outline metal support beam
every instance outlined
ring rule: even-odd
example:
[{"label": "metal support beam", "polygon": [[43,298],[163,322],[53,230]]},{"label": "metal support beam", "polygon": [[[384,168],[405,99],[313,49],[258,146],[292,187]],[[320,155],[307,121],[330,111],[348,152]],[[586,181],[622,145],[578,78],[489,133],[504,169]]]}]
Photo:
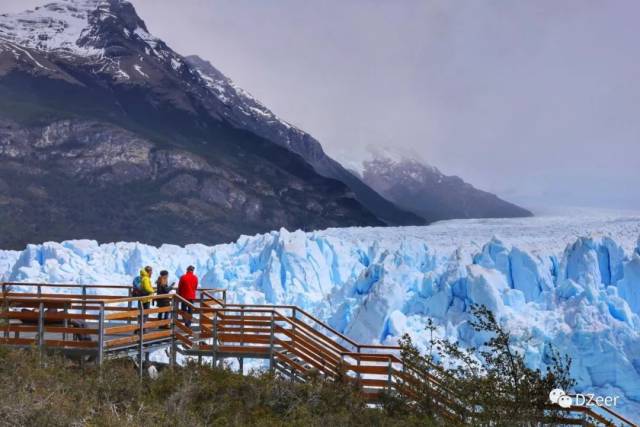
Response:
[{"label": "metal support beam", "polygon": [[83,285],[82,288],[82,313],[83,315],[86,314],[86,299],[87,293],[86,286]]},{"label": "metal support beam", "polygon": [[212,345],[212,367],[216,368],[218,359],[218,311],[213,312],[212,321],[213,325],[212,326],[212,334],[213,338]]},{"label": "metal support beam", "polygon": [[[291,329],[292,333],[292,338],[290,342],[293,350],[295,353],[296,347],[296,340],[297,342],[296,333],[296,329],[297,311],[296,307],[292,307],[292,313],[291,317],[292,321],[292,325]],[[296,377],[296,372],[295,367],[291,366],[290,371],[291,381],[295,383]]]},{"label": "metal support beam", "polygon": [[100,305],[98,328],[99,335],[98,336],[98,359],[97,361],[99,366],[102,366],[104,358],[104,340],[105,318],[105,306],[104,302],[101,302]]},{"label": "metal support beam", "polygon": [[171,329],[172,333],[171,338],[171,343],[170,366],[175,368],[177,361],[177,350],[176,327],[176,323],[178,319],[178,313],[177,306],[178,308],[178,303],[176,298],[172,298],[171,302],[172,308],[171,317],[172,315]]},{"label": "metal support beam", "polygon": [[139,377],[142,378],[143,376],[143,359],[144,329],[144,309],[142,301],[138,300],[138,308],[139,312],[138,321],[139,327],[138,332],[139,336],[138,351]]},{"label": "metal support beam", "polygon": [[37,340],[38,348],[42,356],[44,346],[44,321],[45,319],[44,304],[40,302],[39,307],[38,317]]},{"label": "metal support beam", "polygon": [[388,362],[388,373],[387,386],[388,392],[391,392],[392,388],[392,378],[393,370],[392,359],[393,358],[389,357]]},{"label": "metal support beam", "polygon": [[[128,310],[132,310],[132,301],[128,301],[127,306]],[[132,290],[131,286],[128,290],[128,298],[131,298],[132,296]],[[127,320],[127,324],[130,325],[132,321],[131,318],[128,318]]]},{"label": "metal support beam", "polygon": [[[65,303],[64,306],[64,314],[67,315],[68,313],[68,311],[69,303]],[[68,328],[68,320],[65,316],[65,318],[63,321],[63,326],[65,329]],[[63,341],[66,341],[67,337],[67,333],[66,332],[62,334],[62,337]],[[73,339],[73,334],[72,337]]]},{"label": "metal support beam", "polygon": [[297,312],[296,307],[292,307],[292,338],[291,343],[293,350],[295,350],[296,338],[296,326]]},{"label": "metal support beam", "polygon": [[[358,384],[360,384],[361,376],[360,370],[358,369],[357,376],[357,380]],[[359,355],[358,357],[357,364],[358,368],[361,366],[361,361]],[[361,347],[359,346],[357,346],[357,353],[360,354],[361,352]]]},{"label": "metal support beam", "polygon": [[271,372],[273,372],[274,366],[274,343],[275,321],[275,311],[271,310],[271,319],[270,326],[271,324],[270,333],[270,339],[269,341],[270,349],[269,368]]},{"label": "metal support beam", "polygon": [[[7,339],[10,337],[10,329],[9,331],[10,323],[10,318],[7,317],[4,322],[5,329],[4,330],[4,338]],[[2,283],[2,295],[4,299],[7,295],[8,291],[6,283]],[[3,304],[2,311],[10,312],[9,311],[9,304],[5,301],[7,300],[3,300]]]},{"label": "metal support beam", "polygon": [[[244,345],[245,322],[245,314],[244,305],[241,305],[241,339],[240,346],[243,347]],[[244,372],[244,358],[240,357],[242,358],[239,358],[239,371],[242,375]]]}]

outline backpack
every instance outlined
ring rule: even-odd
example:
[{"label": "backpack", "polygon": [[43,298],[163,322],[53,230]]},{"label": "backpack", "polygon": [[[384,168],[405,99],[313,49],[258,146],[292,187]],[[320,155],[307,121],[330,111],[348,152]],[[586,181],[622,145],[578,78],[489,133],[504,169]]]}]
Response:
[{"label": "backpack", "polygon": [[144,295],[141,288],[141,280],[140,276],[136,276],[133,280],[132,285],[132,296],[135,297],[143,296]]}]

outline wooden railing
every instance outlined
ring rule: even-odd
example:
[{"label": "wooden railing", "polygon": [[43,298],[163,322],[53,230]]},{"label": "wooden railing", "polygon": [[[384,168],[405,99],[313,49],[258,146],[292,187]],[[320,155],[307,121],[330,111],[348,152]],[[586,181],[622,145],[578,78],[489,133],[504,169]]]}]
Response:
[{"label": "wooden railing", "polygon": [[[364,396],[372,402],[378,401],[388,392],[398,393],[412,399],[427,393],[440,417],[453,423],[473,422],[477,408],[470,407],[460,395],[444,386],[435,367],[427,372],[405,364],[400,356],[400,347],[360,344],[298,307],[289,305],[264,305],[226,304],[227,295],[224,289],[200,289],[196,300],[192,302],[173,294],[131,298],[129,286],[4,283],[0,285],[3,306],[0,344],[37,348],[62,352],[101,363],[108,357],[132,356],[137,360],[140,373],[151,352],[166,349],[172,365],[176,363],[177,354],[210,358],[213,365],[226,358],[238,358],[242,371],[244,359],[267,359],[270,369],[290,379],[304,381],[314,376],[352,382],[362,388]],[[565,409],[551,405],[548,412],[557,414],[555,424],[610,425],[636,425],[608,408],[588,406]],[[35,292],[17,292],[18,285],[21,290],[31,289]],[[61,289],[69,292],[63,294],[52,292]]]}]

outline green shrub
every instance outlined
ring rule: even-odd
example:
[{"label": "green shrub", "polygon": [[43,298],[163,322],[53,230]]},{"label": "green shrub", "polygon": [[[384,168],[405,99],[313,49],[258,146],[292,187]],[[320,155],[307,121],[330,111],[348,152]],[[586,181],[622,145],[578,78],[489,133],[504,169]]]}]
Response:
[{"label": "green shrub", "polygon": [[428,321],[427,329],[431,334],[429,354],[421,354],[407,334],[400,341],[403,363],[413,368],[415,375],[435,377],[441,386],[433,387],[428,383],[418,384],[407,382],[403,385],[417,398],[411,403],[398,396],[390,396],[386,405],[396,413],[411,411],[418,414],[435,416],[441,423],[456,424],[441,418],[438,404],[444,397],[459,404],[460,423],[470,423],[476,425],[507,426],[524,426],[551,423],[558,414],[552,413],[547,409],[549,392],[557,387],[569,391],[576,383],[570,376],[571,359],[563,357],[551,345],[548,349],[548,362],[545,372],[527,367],[523,354],[515,349],[511,335],[499,324],[490,310],[483,306],[472,306],[473,320],[469,323],[475,331],[489,337],[481,348],[461,348],[457,342],[433,338],[434,324]]}]

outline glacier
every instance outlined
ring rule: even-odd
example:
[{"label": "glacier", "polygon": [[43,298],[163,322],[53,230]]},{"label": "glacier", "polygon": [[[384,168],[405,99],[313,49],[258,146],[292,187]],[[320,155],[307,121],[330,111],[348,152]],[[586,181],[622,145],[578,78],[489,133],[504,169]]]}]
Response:
[{"label": "glacier", "polygon": [[463,220],[445,221],[424,227],[331,229],[311,232],[281,230],[255,236],[241,236],[236,242],[214,246],[196,244],[183,247],[164,245],[158,248],[138,243],[107,243],[83,240],[28,245],[23,251],[0,251],[0,279],[4,281],[94,284],[128,284],[143,264],[168,270],[174,279],[189,265],[194,264],[204,286],[228,288],[230,301],[241,303],[295,304],[330,323],[334,328],[360,342],[394,344],[403,333],[410,333],[419,346],[425,350],[430,335],[424,328],[429,317],[437,325],[436,336],[457,340],[467,347],[481,345],[486,338],[468,326],[470,304],[483,304],[493,310],[498,320],[509,329],[530,366],[543,368],[548,360],[550,343],[573,359],[572,373],[577,382],[576,391],[622,396],[618,411],[637,418],[640,411],[640,215],[608,215],[549,217],[501,220]]}]

